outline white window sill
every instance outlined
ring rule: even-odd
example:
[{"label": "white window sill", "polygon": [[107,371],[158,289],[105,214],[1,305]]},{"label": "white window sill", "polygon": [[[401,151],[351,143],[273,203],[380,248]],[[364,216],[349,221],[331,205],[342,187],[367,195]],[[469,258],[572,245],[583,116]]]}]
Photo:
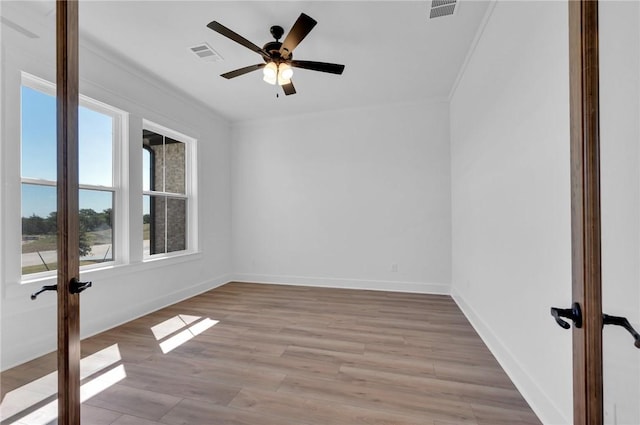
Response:
[{"label": "white window sill", "polygon": [[[104,266],[89,266],[80,270],[80,279],[84,281],[89,280],[97,284],[103,279],[112,279],[119,276],[128,275],[134,273],[140,273],[146,270],[155,269],[159,267],[167,267],[187,262],[202,260],[202,253],[198,251],[194,252],[181,252],[176,254],[148,257],[141,262],[133,263],[120,264],[112,262]],[[27,297],[32,293],[38,290],[39,286],[57,284],[57,272],[51,274],[36,276],[32,278],[27,277],[18,283],[7,285],[5,295],[6,299],[13,299]]]}]

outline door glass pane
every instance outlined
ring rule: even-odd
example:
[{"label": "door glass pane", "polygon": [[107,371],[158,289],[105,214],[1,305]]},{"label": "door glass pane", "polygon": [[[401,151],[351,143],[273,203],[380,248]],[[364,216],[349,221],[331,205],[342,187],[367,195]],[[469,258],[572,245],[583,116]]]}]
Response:
[{"label": "door glass pane", "polygon": [[112,165],[113,143],[113,118],[109,116],[85,107],[80,107],[79,112],[79,181],[81,184],[92,185],[113,186]]},{"label": "door glass pane", "polygon": [[56,101],[54,96],[24,85],[23,73],[53,82],[56,74],[56,55],[55,2],[22,2],[0,1],[0,40],[1,46],[0,99],[3,186],[0,190],[3,197],[2,212],[4,228],[2,234],[2,309],[3,314],[1,350],[2,370],[0,377],[1,391],[0,424],[15,424],[49,425],[57,422],[57,395],[56,352],[46,354],[37,363],[30,360],[56,348],[56,292],[41,293],[35,302],[27,295],[41,287],[36,283],[21,285],[20,280],[24,274],[27,279],[39,277],[36,273],[57,269],[56,212],[56,186],[45,185],[21,184],[20,178],[56,181]]},{"label": "door glass pane", "polygon": [[21,173],[22,177],[56,181],[56,97],[22,85],[21,90]]},{"label": "door glass pane", "polygon": [[49,271],[57,269],[57,217],[56,213],[57,205],[56,187],[27,184],[22,184],[22,231],[21,252],[22,274],[25,275]]},{"label": "door glass pane", "polygon": [[[600,2],[599,12],[600,68],[601,191],[602,225],[602,276],[603,312],[610,315],[626,317],[636,329],[640,331],[640,130],[638,125],[640,114],[640,4],[636,2]],[[640,350],[634,346],[632,336],[623,328],[616,326],[604,326],[603,333],[604,412],[606,424],[640,424]]]},{"label": "door glass pane", "polygon": [[80,254],[81,266],[112,261],[114,260],[113,226],[112,222],[113,212],[113,193],[109,191],[87,190],[80,190],[79,197],[79,203],[80,207],[79,216],[79,232]]},{"label": "door glass pane", "polygon": [[[21,86],[21,154],[21,177],[53,181],[57,180],[56,145],[56,103],[55,96],[27,86]],[[112,169],[113,137],[113,119],[109,116],[82,106],[79,109],[79,180],[81,184],[112,186],[113,182]]]},{"label": "door glass pane", "polygon": [[[31,184],[22,184],[22,275],[57,270],[57,240],[56,187]],[[79,222],[80,262],[82,266],[110,261],[114,259],[112,218],[113,206],[113,193],[109,191],[85,190],[79,190]]]}]

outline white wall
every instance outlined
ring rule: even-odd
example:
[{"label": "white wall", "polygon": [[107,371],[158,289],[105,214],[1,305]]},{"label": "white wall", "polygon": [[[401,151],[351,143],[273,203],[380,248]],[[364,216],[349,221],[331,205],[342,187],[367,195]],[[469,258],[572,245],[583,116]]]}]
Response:
[{"label": "white wall", "polygon": [[[544,423],[561,424],[571,423],[571,335],[555,325],[548,314],[549,306],[569,306],[571,302],[570,281],[570,207],[567,18],[567,2],[498,2],[451,102],[453,251],[452,282],[454,296]],[[638,327],[640,311],[639,296],[640,222],[639,118],[639,8],[636,2],[603,2],[600,9],[601,80],[603,291],[604,312],[626,316]],[[639,424],[640,379],[638,353],[624,330],[608,327],[604,329],[605,424]]]},{"label": "white wall", "polygon": [[572,416],[571,334],[558,327],[549,314],[549,306],[570,306],[571,294],[568,44],[568,15],[566,2],[497,2],[451,102],[453,295],[544,424],[569,424]]},{"label": "white wall", "polygon": [[[94,287],[82,294],[81,303],[82,336],[87,336],[214,287],[229,280],[230,264],[230,127],[227,121],[217,117],[213,111],[171,90],[163,83],[134,68],[122,64],[87,40],[81,40],[81,93],[128,112],[131,126],[129,155],[132,162],[129,175],[131,186],[128,213],[130,217],[129,235],[131,242],[131,264],[81,274],[82,279],[93,281]],[[45,292],[34,303],[28,296],[47,281],[25,284],[19,283],[20,245],[20,146],[19,103],[20,70],[25,71],[50,81],[55,81],[52,19],[27,13],[16,3],[10,8],[3,5],[2,13],[42,36],[38,39],[29,39],[2,24],[2,120],[2,241],[2,370],[55,349],[55,294]],[[141,160],[140,138],[143,118],[198,139],[199,235],[199,252],[185,257],[153,262],[142,262],[142,191]]]},{"label": "white wall", "polygon": [[233,129],[232,167],[233,255],[235,278],[239,280],[422,292],[448,292],[450,277],[450,183],[447,102],[424,102],[328,112],[266,121],[239,123]]},{"label": "white wall", "polygon": [[[601,184],[602,226],[602,243],[603,311],[609,314],[628,317],[636,329],[640,330],[640,152],[640,103],[640,4],[636,2],[602,2],[599,9],[600,73]],[[640,424],[640,350],[634,347],[632,337],[620,327],[606,327],[603,332],[603,351],[605,390],[604,394],[605,424]]]}]

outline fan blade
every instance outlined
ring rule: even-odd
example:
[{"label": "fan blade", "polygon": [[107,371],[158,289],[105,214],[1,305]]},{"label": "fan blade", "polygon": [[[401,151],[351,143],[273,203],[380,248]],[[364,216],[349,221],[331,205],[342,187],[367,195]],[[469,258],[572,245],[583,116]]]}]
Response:
[{"label": "fan blade", "polygon": [[301,13],[286,37],[280,49],[281,56],[285,58],[289,58],[292,52],[299,43],[304,39],[317,23],[314,19],[303,13]]},{"label": "fan blade", "polygon": [[290,66],[305,69],[336,74],[340,74],[344,71],[345,65],[330,63],[311,61],[303,61],[293,60],[290,62]]},{"label": "fan blade", "polygon": [[296,94],[296,91],[292,81],[290,79],[288,84],[281,85],[285,94],[285,95],[289,96],[288,95]]},{"label": "fan blade", "polygon": [[229,79],[237,77],[262,68],[267,64],[263,63],[261,64],[251,65],[246,67],[227,72],[228,73],[221,74],[222,77]]},{"label": "fan blade", "polygon": [[245,47],[263,56],[264,57],[269,58],[269,54],[264,50],[258,46],[216,21],[212,21],[206,26],[209,28]]}]

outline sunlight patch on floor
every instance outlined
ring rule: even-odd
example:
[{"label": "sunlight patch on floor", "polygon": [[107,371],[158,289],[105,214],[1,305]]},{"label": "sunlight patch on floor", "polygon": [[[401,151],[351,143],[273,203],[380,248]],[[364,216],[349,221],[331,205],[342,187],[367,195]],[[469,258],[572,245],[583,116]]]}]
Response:
[{"label": "sunlight patch on floor", "polygon": [[155,337],[159,341],[159,345],[163,353],[166,354],[210,328],[216,325],[219,321],[208,318],[203,318],[198,316],[182,315],[177,315],[158,324],[152,327],[151,330]]},{"label": "sunlight patch on floor", "polygon": [[[58,408],[56,399],[40,407],[38,405],[53,397],[57,397],[57,370],[43,377],[22,386],[6,394],[0,405],[0,421],[4,425],[7,419],[15,417],[18,421],[12,422],[7,422],[7,425],[46,425],[53,421],[57,418]],[[113,367],[122,360],[118,344],[115,344],[82,359],[81,360],[81,380],[106,370],[82,385],[80,390],[82,402],[98,394],[126,377],[125,367],[121,364]]]},{"label": "sunlight patch on floor", "polygon": [[156,340],[160,340],[179,330],[192,323],[202,318],[198,316],[184,315],[177,315],[160,323],[150,328]]}]

